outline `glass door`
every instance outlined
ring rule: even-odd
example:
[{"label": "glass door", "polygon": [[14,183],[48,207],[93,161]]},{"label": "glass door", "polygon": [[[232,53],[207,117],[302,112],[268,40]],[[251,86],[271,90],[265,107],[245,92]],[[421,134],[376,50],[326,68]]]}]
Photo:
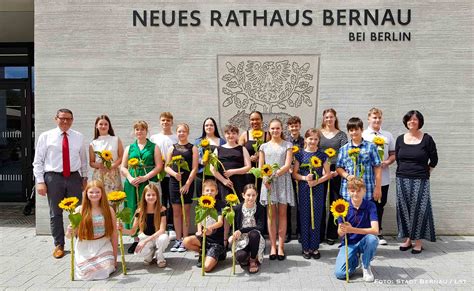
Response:
[{"label": "glass door", "polygon": [[26,113],[26,109],[27,91],[25,83],[9,84],[0,84],[0,202],[11,201],[25,201],[28,192],[26,182],[32,177],[29,173],[31,170],[31,153],[29,153],[25,141],[25,137],[31,134],[31,129],[27,130]]}]

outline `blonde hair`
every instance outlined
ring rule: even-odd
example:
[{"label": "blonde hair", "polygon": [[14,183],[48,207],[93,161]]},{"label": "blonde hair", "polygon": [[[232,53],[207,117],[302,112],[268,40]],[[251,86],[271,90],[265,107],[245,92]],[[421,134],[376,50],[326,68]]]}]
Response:
[{"label": "blonde hair", "polygon": [[204,181],[203,184],[203,188],[211,186],[215,188],[217,191],[218,189],[218,187],[216,181],[211,179],[208,179]]},{"label": "blonde hair", "polygon": [[147,212],[146,214],[147,207],[147,203],[145,198],[145,194],[149,191],[152,191],[156,193],[157,198],[154,209],[154,219],[153,223],[155,228],[155,232],[160,229],[161,221],[161,207],[162,209],[161,200],[161,196],[158,188],[153,184],[149,184],[144,187],[137,212],[138,214],[139,228],[142,233],[145,231],[147,224]]},{"label": "blonde hair", "polygon": [[173,120],[173,116],[171,112],[162,112],[160,115],[160,119],[163,118],[164,118],[168,119]]},{"label": "blonde hair", "polygon": [[368,113],[368,116],[369,118],[371,114],[380,114],[378,115],[382,116],[382,110],[375,107],[374,107],[370,109]]},{"label": "blonde hair", "polygon": [[133,128],[136,129],[140,128],[141,129],[145,129],[148,133],[148,126],[147,122],[142,120],[140,120],[136,121],[133,125]]},{"label": "blonde hair", "polygon": [[353,189],[357,191],[362,189],[366,190],[366,186],[363,179],[361,178],[355,178],[353,179],[348,181],[347,186],[348,189]]},{"label": "blonde hair", "polygon": [[177,132],[180,127],[184,127],[188,133],[190,132],[190,128],[188,124],[184,123],[181,123],[177,125],[176,128],[176,130]]},{"label": "blonde hair", "polygon": [[113,235],[114,229],[110,207],[106,196],[105,189],[103,183],[99,180],[91,180],[87,185],[83,193],[82,200],[82,207],[81,211],[82,219],[79,225],[78,230],[78,236],[80,240],[93,240],[94,236],[92,218],[92,206],[90,201],[87,195],[88,190],[92,188],[99,188],[101,192],[101,198],[99,203],[104,220],[105,237],[110,237]]}]

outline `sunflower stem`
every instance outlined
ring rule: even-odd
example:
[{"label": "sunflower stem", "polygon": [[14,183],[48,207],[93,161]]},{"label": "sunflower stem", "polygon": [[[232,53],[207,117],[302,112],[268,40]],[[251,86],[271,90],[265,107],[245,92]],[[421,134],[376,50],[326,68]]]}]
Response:
[{"label": "sunflower stem", "polygon": [[125,258],[124,248],[123,241],[123,234],[121,228],[119,231],[120,249],[121,253],[122,271],[124,275],[127,275],[126,265]]},{"label": "sunflower stem", "polygon": [[71,236],[71,271],[70,273],[71,281],[74,281],[74,231],[73,234]]},{"label": "sunflower stem", "polygon": [[206,230],[207,232],[206,225],[206,217],[203,221],[203,238],[201,247],[202,251],[201,256],[201,272],[202,276],[205,276],[205,261],[206,248],[205,250],[206,242]]},{"label": "sunflower stem", "polygon": [[[349,269],[348,256],[348,251],[347,238],[347,234],[345,234],[345,250],[346,266],[346,282],[349,283],[349,271],[348,267]],[[344,223],[346,222],[344,217],[342,217]]]},{"label": "sunflower stem", "polygon": [[[232,274],[235,275],[235,260],[236,262],[235,254],[235,250],[236,244],[235,239],[233,239],[232,244]],[[234,235],[235,231],[235,221],[233,221],[232,224],[232,232]],[[232,211],[233,213],[233,209],[232,207]]]},{"label": "sunflower stem", "polygon": [[313,198],[313,193],[311,185],[310,188],[310,204],[311,220],[311,226],[313,231],[315,228],[314,219],[314,215]]}]

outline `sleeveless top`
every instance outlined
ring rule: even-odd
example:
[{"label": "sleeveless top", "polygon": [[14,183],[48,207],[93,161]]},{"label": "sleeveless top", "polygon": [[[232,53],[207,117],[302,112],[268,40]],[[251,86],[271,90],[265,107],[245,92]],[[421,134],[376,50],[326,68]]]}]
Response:
[{"label": "sleeveless top", "polygon": [[[245,165],[244,163],[243,146],[239,145],[233,148],[219,147],[218,146],[217,152],[218,150],[218,157],[219,159],[227,170],[230,169],[236,169],[241,168]],[[223,169],[219,168],[219,172],[223,173]]]},{"label": "sleeveless top", "polygon": [[[189,143],[185,144],[186,145],[181,145],[177,143],[173,145],[172,157],[176,156],[181,155],[188,164],[190,170],[192,169],[193,159],[193,153],[192,148],[193,150],[193,144]],[[178,172],[177,166],[173,163],[172,168],[172,169],[177,172]],[[183,169],[179,170],[190,173],[189,172]]]},{"label": "sleeveless top", "polygon": [[[137,141],[136,141],[130,145],[128,153],[128,159],[136,158],[143,161],[143,166],[140,166],[135,169],[131,167],[127,168],[133,177],[142,176],[146,175],[149,172],[155,167],[154,154],[155,144],[147,139],[147,143],[141,151],[139,147]],[[156,175],[149,180],[157,183],[157,177]]]},{"label": "sleeveless top", "polygon": [[99,215],[92,215],[93,235],[95,240],[103,237],[105,234],[105,223],[104,218],[102,214],[97,214]]},{"label": "sleeveless top", "polygon": [[[250,135],[249,130],[246,131],[247,139],[247,140],[244,146],[248,151],[250,156],[254,155],[256,152],[253,147],[253,143],[254,145],[256,142],[256,140],[250,140]],[[263,132],[263,142],[262,144],[266,142],[267,133],[264,130]],[[252,166],[254,166],[254,168],[257,164],[257,162],[252,162]]]}]

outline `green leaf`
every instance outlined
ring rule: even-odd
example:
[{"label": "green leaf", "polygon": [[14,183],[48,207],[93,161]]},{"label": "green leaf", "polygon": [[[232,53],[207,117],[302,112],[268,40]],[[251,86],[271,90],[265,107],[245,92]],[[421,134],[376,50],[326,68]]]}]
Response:
[{"label": "green leaf", "polygon": [[73,228],[77,228],[79,225],[82,219],[82,215],[79,213],[70,213],[68,216],[69,219]]},{"label": "green leaf", "polygon": [[229,211],[225,216],[225,218],[229,224],[229,225],[233,225],[234,223],[235,212],[233,211]]},{"label": "green leaf", "polygon": [[164,170],[160,172],[157,176],[158,180],[161,181],[165,178],[163,177],[166,177],[166,170],[165,172]]},{"label": "green leaf", "polygon": [[250,173],[254,175],[256,179],[259,178],[261,178],[262,175],[261,170],[262,169],[254,167],[250,169],[249,172]]},{"label": "green leaf", "polygon": [[187,171],[190,171],[188,163],[184,160],[181,160],[178,162],[180,167],[181,168]]},{"label": "green leaf", "polygon": [[205,210],[201,208],[196,207],[195,216],[195,222],[197,223],[201,223],[206,217],[206,210]]},{"label": "green leaf", "polygon": [[127,207],[126,207],[116,213],[117,218],[118,218],[123,222],[128,224],[131,223],[132,213],[131,209]]},{"label": "green leaf", "polygon": [[216,209],[214,208],[212,209],[210,209],[209,212],[209,216],[210,216],[216,220],[217,222],[218,218],[218,213]]},{"label": "green leaf", "polygon": [[210,163],[208,163],[204,168],[204,172],[206,176],[214,176],[211,171],[210,168]]},{"label": "green leaf", "polygon": [[310,168],[312,166],[308,163],[302,163],[304,164],[300,164],[300,168],[306,168],[306,167]]}]

